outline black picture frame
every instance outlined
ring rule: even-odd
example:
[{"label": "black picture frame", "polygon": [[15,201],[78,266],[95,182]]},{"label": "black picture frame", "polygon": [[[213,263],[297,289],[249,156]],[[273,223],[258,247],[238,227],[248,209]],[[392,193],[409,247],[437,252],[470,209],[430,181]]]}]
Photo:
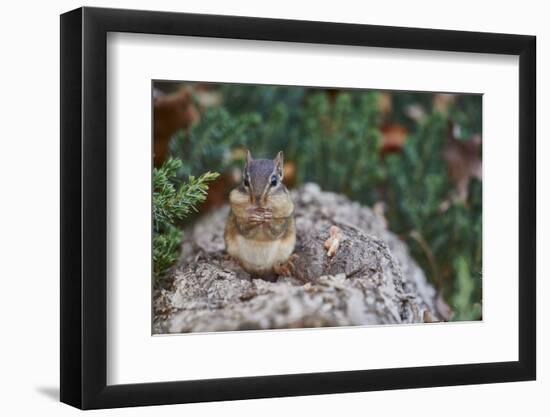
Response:
[{"label": "black picture frame", "polygon": [[[84,7],[61,15],[61,350],[61,401],[79,408],[88,409],[320,394],[532,380],[536,378],[536,129],[536,38],[532,36],[273,19],[95,8]],[[106,41],[108,32],[121,32],[295,42],[516,55],[519,59],[519,361],[507,362],[265,376],[121,385],[106,385],[107,365],[107,284],[107,240]]]}]

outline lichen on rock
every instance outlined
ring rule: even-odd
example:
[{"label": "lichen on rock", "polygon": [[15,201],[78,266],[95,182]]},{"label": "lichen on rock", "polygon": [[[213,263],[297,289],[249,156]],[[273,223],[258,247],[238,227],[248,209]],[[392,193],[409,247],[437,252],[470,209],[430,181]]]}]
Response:
[{"label": "lichen on rock", "polygon": [[[435,309],[436,291],[427,281],[423,272],[409,255],[406,245],[385,227],[385,222],[370,209],[337,194],[321,191],[316,184],[307,184],[292,192],[295,205],[297,238],[294,276],[271,282],[253,278],[225,255],[223,233],[228,207],[223,207],[201,218],[191,229],[186,231],[180,261],[171,274],[171,285],[154,290],[153,333],[205,332],[243,330],[392,324],[442,320]],[[328,238],[331,226],[337,226],[343,236],[336,252],[330,258],[324,245]]]}]

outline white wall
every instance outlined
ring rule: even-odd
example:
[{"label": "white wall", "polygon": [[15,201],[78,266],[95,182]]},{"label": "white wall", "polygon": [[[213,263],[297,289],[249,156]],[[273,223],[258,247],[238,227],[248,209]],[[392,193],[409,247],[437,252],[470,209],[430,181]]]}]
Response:
[{"label": "white wall", "polygon": [[[0,344],[0,408],[4,415],[34,414],[73,415],[77,411],[57,402],[58,382],[58,358],[59,188],[59,141],[59,14],[82,5],[76,1],[62,0],[53,4],[46,2],[4,2],[2,9],[0,63],[1,78],[0,99],[1,141],[0,272],[2,340]],[[517,2],[466,0],[449,3],[438,1],[413,1],[355,2],[346,0],[305,2],[291,1],[203,0],[195,2],[169,1],[88,1],[85,5],[320,20],[391,25],[534,34],[538,36],[538,130],[539,146],[539,260],[550,250],[550,221],[540,213],[550,211],[550,192],[543,193],[541,182],[550,180],[550,165],[542,166],[543,156],[550,157],[550,147],[540,139],[550,134],[549,125],[541,116],[548,112],[549,81],[542,77],[544,70],[549,74],[550,34],[544,2],[532,0]],[[538,316],[539,381],[535,382],[293,398],[103,411],[99,415],[220,415],[295,415],[300,412],[311,412],[320,415],[351,414],[428,416],[511,415],[548,415],[550,407],[544,394],[550,391],[550,366],[544,353],[548,352],[550,340],[550,309],[541,295],[550,293],[549,265],[539,265]]]}]

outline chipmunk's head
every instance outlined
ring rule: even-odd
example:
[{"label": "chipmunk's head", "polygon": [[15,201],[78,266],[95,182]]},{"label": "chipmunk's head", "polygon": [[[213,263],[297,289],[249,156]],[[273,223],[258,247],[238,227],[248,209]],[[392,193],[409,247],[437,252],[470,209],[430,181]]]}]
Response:
[{"label": "chipmunk's head", "polygon": [[278,153],[275,159],[253,159],[250,151],[247,151],[246,162],[243,173],[243,180],[241,186],[241,190],[249,194],[251,203],[261,207],[266,204],[269,197],[273,195],[286,192],[286,188],[282,182],[283,178],[283,151]]}]

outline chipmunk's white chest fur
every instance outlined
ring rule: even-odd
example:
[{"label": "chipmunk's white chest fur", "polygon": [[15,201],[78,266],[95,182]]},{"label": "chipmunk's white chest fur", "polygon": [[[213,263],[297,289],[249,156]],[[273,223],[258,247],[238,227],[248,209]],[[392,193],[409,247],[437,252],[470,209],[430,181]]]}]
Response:
[{"label": "chipmunk's white chest fur", "polygon": [[228,247],[228,251],[242,262],[247,269],[254,270],[259,272],[271,270],[277,263],[285,262],[294,250],[294,242],[289,242],[284,240],[264,241],[251,240],[239,235],[235,237],[234,248]]}]

